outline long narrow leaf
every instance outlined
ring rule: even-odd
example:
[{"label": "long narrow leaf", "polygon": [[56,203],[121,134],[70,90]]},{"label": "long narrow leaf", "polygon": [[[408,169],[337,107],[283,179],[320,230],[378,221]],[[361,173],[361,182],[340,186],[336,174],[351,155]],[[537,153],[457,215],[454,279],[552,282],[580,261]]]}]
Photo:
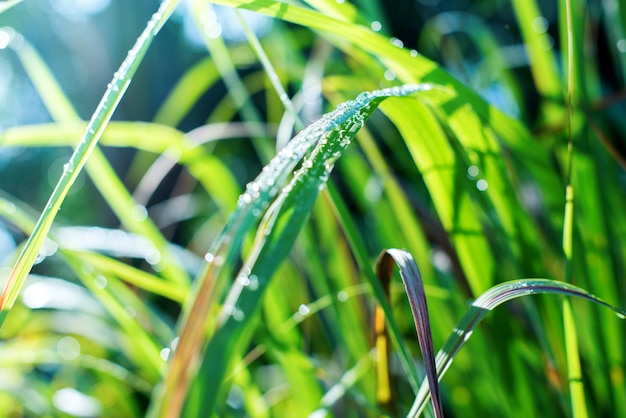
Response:
[{"label": "long narrow leaf", "polygon": [[[461,320],[436,357],[437,373],[440,381],[450,366],[456,355],[472,334],[475,328],[487,314],[498,306],[513,299],[534,294],[558,294],[582,298],[596,303],[612,310],[622,319],[626,318],[626,310],[615,307],[580,288],[570,284],[553,280],[543,279],[525,279],[506,282],[493,287],[484,293],[472,303],[470,308]],[[421,387],[410,411],[409,416],[419,416],[425,407],[430,395],[428,386],[424,383]]]},{"label": "long narrow leaf", "polygon": [[[195,372],[191,366],[197,362],[205,336],[197,330],[215,329],[216,324],[208,324],[209,313],[222,293],[230,275],[228,267],[233,265],[248,231],[282,188],[282,192],[266,214],[250,257],[238,277],[225,304],[227,315],[221,317],[220,332],[213,337],[205,358],[202,375],[211,376],[209,384],[213,388],[200,396],[203,414],[213,409],[222,379],[234,353],[223,347],[233,347],[248,321],[241,322],[233,318],[249,318],[259,305],[260,297],[270,277],[290,248],[336,160],[365,121],[384,98],[392,96],[405,96],[431,87],[423,85],[408,85],[401,88],[393,88],[362,94],[357,98],[340,106],[303,130],[266,166],[256,180],[248,184],[246,192],[240,197],[237,209],[205,258],[208,263],[186,305],[181,323],[180,340],[172,362],[157,395],[153,400],[150,413],[159,416],[174,416],[180,414],[190,381]],[[289,185],[283,188],[285,180],[299,162],[317,143],[316,148]]]},{"label": "long narrow leaf", "polygon": [[423,282],[418,267],[410,253],[397,249],[389,249],[382,252],[377,262],[377,273],[381,279],[390,277],[394,263],[398,266],[407,294],[411,308],[426,372],[428,385],[431,393],[436,417],[440,418],[444,416],[439,390],[430,322]]},{"label": "long narrow leaf", "polygon": [[96,110],[74,152],[68,163],[64,166],[64,170],[37,223],[34,230],[11,272],[0,297],[0,327],[3,325],[35,260],[61,206],[71,187],[83,168],[101,136],[113,113],[122,98],[151,43],[154,38],[173,12],[179,0],[165,0],[149,22],[115,75]]}]

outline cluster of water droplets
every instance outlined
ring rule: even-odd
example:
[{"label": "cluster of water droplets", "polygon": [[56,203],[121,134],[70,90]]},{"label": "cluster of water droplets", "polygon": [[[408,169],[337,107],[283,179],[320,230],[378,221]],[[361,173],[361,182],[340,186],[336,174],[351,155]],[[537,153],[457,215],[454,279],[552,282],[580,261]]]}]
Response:
[{"label": "cluster of water droplets", "polygon": [[179,337],[175,337],[170,343],[168,347],[164,347],[160,352],[160,356],[163,361],[167,361],[169,358],[172,352],[174,352],[176,349],[179,341]]},{"label": "cluster of water droplets", "polygon": [[[432,87],[426,84],[414,84],[362,93],[353,100],[341,104],[333,111],[324,115],[317,121],[310,125],[293,138],[264,168],[257,178],[246,186],[246,190],[239,198],[238,205],[241,209],[250,205],[259,205],[259,209],[264,209],[267,204],[265,197],[270,197],[276,194],[287,176],[316,144],[323,145],[335,130],[339,129],[337,138],[343,146],[347,146],[355,132],[364,124],[364,116],[361,111],[374,99],[392,96],[405,96],[421,90],[426,90]],[[303,168],[310,168],[310,164],[307,159],[303,164]],[[326,165],[328,169],[331,165]]]},{"label": "cluster of water droplets", "polygon": [[477,181],[475,185],[477,190],[483,192],[487,190],[489,185],[487,181],[483,178],[478,178],[480,173],[480,169],[474,165],[470,165],[467,170],[467,178],[473,181]]},{"label": "cluster of water droplets", "polygon": [[[431,85],[407,85],[370,92],[361,93],[356,99],[341,104],[333,111],[325,115],[316,122],[310,125],[293,138],[263,169],[257,178],[246,186],[246,190],[240,197],[238,203],[238,212],[245,217],[251,214],[256,218],[266,209],[269,202],[279,191],[285,196],[293,191],[298,181],[311,181],[321,189],[326,182],[336,160],[365,122],[369,109],[373,101],[392,96],[405,96],[423,90],[431,89]],[[250,267],[244,266],[237,277],[224,303],[222,314],[218,322],[222,323],[230,318],[239,322],[244,320],[246,313],[237,305],[243,292],[256,291],[260,288],[258,276],[253,274]],[[219,245],[220,250],[205,254],[205,260],[217,267],[225,261],[219,252],[224,250],[224,245]],[[293,171],[302,160],[300,169],[296,172],[293,179],[286,186],[281,187],[288,175]],[[311,311],[308,306],[302,305],[298,311],[299,316],[305,316]],[[347,294],[342,293],[336,297],[343,302],[348,298]],[[306,156],[314,148],[313,152]],[[266,228],[267,232],[272,228]]]}]

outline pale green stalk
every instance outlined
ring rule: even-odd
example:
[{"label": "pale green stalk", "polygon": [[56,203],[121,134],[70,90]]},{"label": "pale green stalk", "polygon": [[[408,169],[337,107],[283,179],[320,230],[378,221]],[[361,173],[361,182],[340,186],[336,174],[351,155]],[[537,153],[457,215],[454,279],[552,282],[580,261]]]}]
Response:
[{"label": "pale green stalk", "polygon": [[[563,230],[563,251],[565,259],[565,281],[571,282],[573,273],[572,259],[573,255],[573,234],[574,222],[573,218],[574,208],[574,189],[572,185],[572,175],[574,155],[574,150],[572,126],[574,87],[574,46],[572,16],[572,0],[565,0],[567,37],[567,122],[568,144],[565,212]],[[571,311],[571,303],[567,300],[563,301],[563,314],[566,354],[572,413],[575,418],[587,418],[588,414],[586,404],[584,387],[582,379],[577,333]]]},{"label": "pale green stalk", "polygon": [[297,130],[302,130],[304,127],[302,122],[299,117],[295,108],[287,93],[282,85],[278,75],[270,61],[261,44],[257,37],[247,23],[238,9],[235,9],[237,15],[243,28],[249,43],[257,56],[262,65],[265,72],[268,76],[271,83],[278,95],[281,102],[288,113],[290,113],[294,120]]}]

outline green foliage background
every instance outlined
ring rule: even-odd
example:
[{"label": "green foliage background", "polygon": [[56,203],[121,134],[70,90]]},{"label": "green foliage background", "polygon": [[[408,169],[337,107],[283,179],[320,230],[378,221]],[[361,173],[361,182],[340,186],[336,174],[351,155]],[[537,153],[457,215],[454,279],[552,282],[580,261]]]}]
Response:
[{"label": "green foliage background", "polygon": [[[40,2],[0,2],[0,209],[3,249],[0,346],[0,410],[11,416],[401,416],[410,412],[424,374],[411,313],[399,278],[382,284],[373,271],[377,255],[385,248],[405,248],[416,259],[424,279],[435,349],[471,328],[461,321],[470,300],[506,299],[491,287],[516,278],[545,278],[553,281],[528,280],[529,294],[562,282],[572,283],[617,306],[626,306],[625,265],[626,254],[624,85],[626,74],[626,11],[620,1],[401,1],[395,2],[314,0],[284,3],[271,0],[168,1],[104,2]],[[449,416],[626,416],[624,323],[612,312],[582,300],[567,300],[551,295],[515,300],[487,316],[453,362],[441,384],[444,409]],[[376,335],[374,320],[384,311],[387,331]]]}]

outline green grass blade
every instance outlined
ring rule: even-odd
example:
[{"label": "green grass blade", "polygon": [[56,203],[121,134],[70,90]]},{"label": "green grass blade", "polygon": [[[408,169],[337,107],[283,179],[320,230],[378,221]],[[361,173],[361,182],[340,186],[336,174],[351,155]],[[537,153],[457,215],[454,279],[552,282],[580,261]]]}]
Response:
[{"label": "green grass blade", "polygon": [[97,286],[96,274],[88,272],[88,269],[81,259],[70,253],[67,253],[62,255],[66,263],[70,265],[77,273],[82,282],[91,293],[97,296],[101,303],[103,304],[127,335],[132,336],[133,340],[133,346],[136,351],[133,356],[149,381],[153,383],[158,379],[160,369],[163,363],[160,354],[161,347],[155,339],[153,335],[146,330],[137,320],[129,315],[123,302],[111,292],[107,289],[102,289]]},{"label": "green grass blade", "polygon": [[[232,265],[247,232],[278,192],[283,191],[265,215],[250,257],[241,271],[244,279],[236,281],[225,303],[226,307],[218,322],[218,331],[212,338],[206,353],[200,376],[205,377],[211,376],[210,381],[203,383],[211,389],[201,395],[191,395],[203,401],[203,413],[213,410],[226,369],[230,366],[230,357],[249,321],[241,318],[250,318],[260,304],[260,296],[272,274],[291,247],[334,163],[364,122],[383,99],[389,96],[404,96],[426,88],[414,85],[362,94],[358,98],[339,107],[302,131],[266,166],[256,180],[248,184],[246,192],[240,197],[237,209],[221,234],[216,240],[206,258],[209,262],[201,277],[197,280],[198,286],[185,309],[178,347],[163,384],[151,407],[151,413],[158,416],[178,415],[185,399],[190,378],[195,374],[190,368],[199,354],[203,339],[199,329],[214,329],[215,325],[206,325],[209,313],[222,293],[230,273],[227,267]],[[305,162],[289,185],[282,189],[285,180],[302,158],[316,145],[314,152]],[[252,275],[256,284],[252,292],[249,285]]]},{"label": "green grass blade", "polygon": [[[206,26],[208,24],[202,19],[203,13],[215,13],[212,4],[199,0],[192,0],[191,5],[196,23],[215,64],[216,67],[227,87],[229,96],[233,99],[236,108],[240,110],[244,119],[249,122],[259,122],[263,120],[259,112],[252,102],[250,94],[246,86],[242,81],[233,62],[231,55],[221,35],[216,37],[210,37],[206,34],[212,32],[213,28]],[[262,132],[257,132],[253,141],[253,145],[259,156],[265,161],[269,161],[274,155],[269,143],[263,139]]]},{"label": "green grass blade", "polygon": [[148,216],[135,216],[137,207],[143,212],[148,210],[136,203],[100,149],[96,147],[92,152],[91,157],[87,163],[86,169],[98,189],[105,198],[116,215],[125,227],[132,231],[144,236],[153,243],[157,252],[149,263],[154,265],[156,270],[161,271],[163,276],[168,280],[184,287],[188,287],[189,277],[183,268],[168,249],[168,243],[157,227]]},{"label": "green grass blade", "polygon": [[172,1],[166,0],[148,23],[146,28],[142,33],[115,75],[88,125],[69,162],[65,165],[63,173],[41,215],[34,230],[16,263],[0,296],[0,328],[4,322],[17,297],[25,279],[30,270],[60,208],[72,185],[83,168],[101,136],[114,111],[121,100],[152,40],[172,13],[178,1]]},{"label": "green grass blade", "polygon": [[[173,262],[167,248],[167,242],[153,223],[148,217],[144,219],[135,219],[132,215],[137,205],[101,151],[96,147],[87,165],[87,170],[94,183],[117,216],[128,229],[144,235],[153,242],[159,254],[158,269],[163,271],[163,275],[173,282],[184,283],[186,279],[186,273]],[[70,123],[80,121],[79,117],[46,64],[33,47],[24,41],[17,50],[19,57],[53,119],[62,123]]]},{"label": "green grass blade", "polygon": [[[144,272],[137,273],[134,269],[122,263],[111,260],[104,256],[98,254],[72,251],[61,247],[59,251],[60,256],[68,265],[72,267],[83,283],[106,309],[124,331],[132,343],[124,347],[135,360],[147,380],[153,383],[157,380],[162,361],[159,354],[160,349],[152,334],[146,331],[135,318],[128,314],[127,305],[120,299],[135,299],[133,304],[140,311],[148,310],[143,304],[137,303],[135,295],[125,287],[115,286],[112,275],[107,278],[102,275],[112,273],[116,275],[131,276],[130,282],[139,286],[145,285],[147,289],[162,290],[162,281]],[[0,202],[0,214],[10,220],[26,234],[30,234],[34,228],[36,220],[33,211],[21,204],[17,205],[2,198]],[[149,321],[152,327],[159,329],[162,339],[171,339],[171,330],[162,324],[158,324],[160,319],[152,317]],[[97,276],[102,276],[109,283],[104,288],[100,285],[101,281]],[[55,231],[50,231],[51,238],[56,240]],[[125,293],[125,298],[119,296]],[[106,268],[100,270],[101,265]]]},{"label": "green grass blade", "polygon": [[512,3],[516,14],[529,56],[534,83],[538,91],[545,99],[553,101],[560,101],[562,97],[561,85],[556,63],[553,54],[549,45],[550,40],[545,30],[537,30],[538,25],[543,25],[548,23],[541,14],[538,6],[537,1],[513,0]]},{"label": "green grass blade", "polygon": [[406,251],[395,249],[389,249],[382,252],[377,262],[377,274],[383,281],[389,281],[394,263],[398,266],[411,307],[427,377],[427,381],[435,412],[436,418],[443,418],[444,414],[440,396],[435,359],[428,308],[422,279],[418,268],[412,256]]},{"label": "green grass blade", "polygon": [[[229,169],[225,164],[216,157],[210,154],[190,140],[184,133],[168,126],[149,123],[113,121],[109,123],[100,141],[101,145],[117,147],[131,147],[157,154],[163,155],[186,166],[192,175],[199,181],[219,207],[225,212],[233,211],[236,199],[240,192],[240,188]],[[82,133],[85,124],[45,124],[24,126],[8,129],[0,134],[0,144],[5,147],[64,146],[71,146],[73,137]],[[208,137],[202,132],[195,132],[198,136],[212,140],[220,139],[212,135]],[[212,130],[210,125],[207,130]],[[259,125],[256,129],[262,129]]]},{"label": "green grass blade", "polygon": [[296,129],[300,130],[304,128],[295,108],[287,93],[281,83],[278,75],[270,61],[261,44],[254,32],[249,26],[243,17],[240,11],[236,10],[238,18],[241,24],[248,41],[262,65],[265,72],[268,76],[272,86],[278,95],[281,102],[285,109],[293,118],[296,122],[295,125]]},{"label": "green grass blade", "polygon": [[[626,311],[613,306],[580,288],[570,284],[553,280],[541,279],[525,279],[505,282],[493,287],[484,293],[474,301],[469,309],[437,355],[436,362],[439,381],[443,377],[457,354],[472,334],[475,328],[486,315],[501,304],[519,297],[537,294],[557,294],[577,297],[591,301],[612,310],[622,319],[626,318]],[[410,416],[417,416],[423,411],[430,396],[428,386],[423,383],[411,409]]]},{"label": "green grass blade", "polygon": [[[578,24],[581,20],[576,18],[576,28],[575,26],[571,0],[560,1],[561,9],[565,15],[565,24],[561,26],[561,32],[566,34],[564,41],[566,53],[564,59],[567,70],[566,119],[566,126],[568,138],[566,169],[566,197],[563,230],[563,240],[562,244],[565,268],[564,275],[564,281],[571,282],[573,278],[573,247],[574,213],[575,196],[572,184],[572,178],[574,158],[574,134],[573,129],[574,107],[579,101],[576,97],[579,93],[579,88],[574,88],[575,84],[581,85],[579,78],[580,72],[578,67],[580,50],[575,50],[574,37],[579,36],[582,29]],[[585,391],[582,376],[578,344],[578,339],[571,308],[570,302],[566,300],[563,304],[564,338],[566,354],[571,407],[573,418],[586,418],[588,415],[585,398]]]},{"label": "green grass blade", "polygon": [[387,300],[385,291],[374,271],[371,267],[367,251],[356,226],[352,219],[350,211],[339,197],[339,193],[333,185],[329,182],[328,189],[333,199],[334,209],[349,242],[359,268],[362,272],[368,284],[371,288],[376,302],[383,311],[389,332],[389,337],[394,346],[399,352],[400,361],[404,370],[407,374],[409,382],[415,392],[418,388],[419,376],[412,364],[407,346],[403,342],[399,329],[394,319],[391,307]]},{"label": "green grass blade", "polygon": [[473,209],[468,189],[463,183],[467,181],[467,169],[453,150],[443,129],[436,117],[425,104],[420,102],[402,103],[390,101],[383,104],[382,109],[402,134],[416,167],[422,173],[439,217],[444,227],[449,233],[462,265],[469,289],[475,294],[479,294],[493,284],[494,268],[494,261],[477,215]]},{"label": "green grass blade", "polygon": [[588,414],[586,405],[582,371],[578,347],[578,339],[570,300],[563,300],[563,314],[565,342],[568,374],[572,412],[572,416],[576,418],[587,418]]},{"label": "green grass blade", "polygon": [[164,297],[182,304],[187,294],[187,290],[179,284],[161,280],[156,276],[109,257],[97,253],[87,252],[81,252],[74,255],[93,267],[104,275],[111,274],[119,277],[127,283],[138,288],[150,293]]}]

